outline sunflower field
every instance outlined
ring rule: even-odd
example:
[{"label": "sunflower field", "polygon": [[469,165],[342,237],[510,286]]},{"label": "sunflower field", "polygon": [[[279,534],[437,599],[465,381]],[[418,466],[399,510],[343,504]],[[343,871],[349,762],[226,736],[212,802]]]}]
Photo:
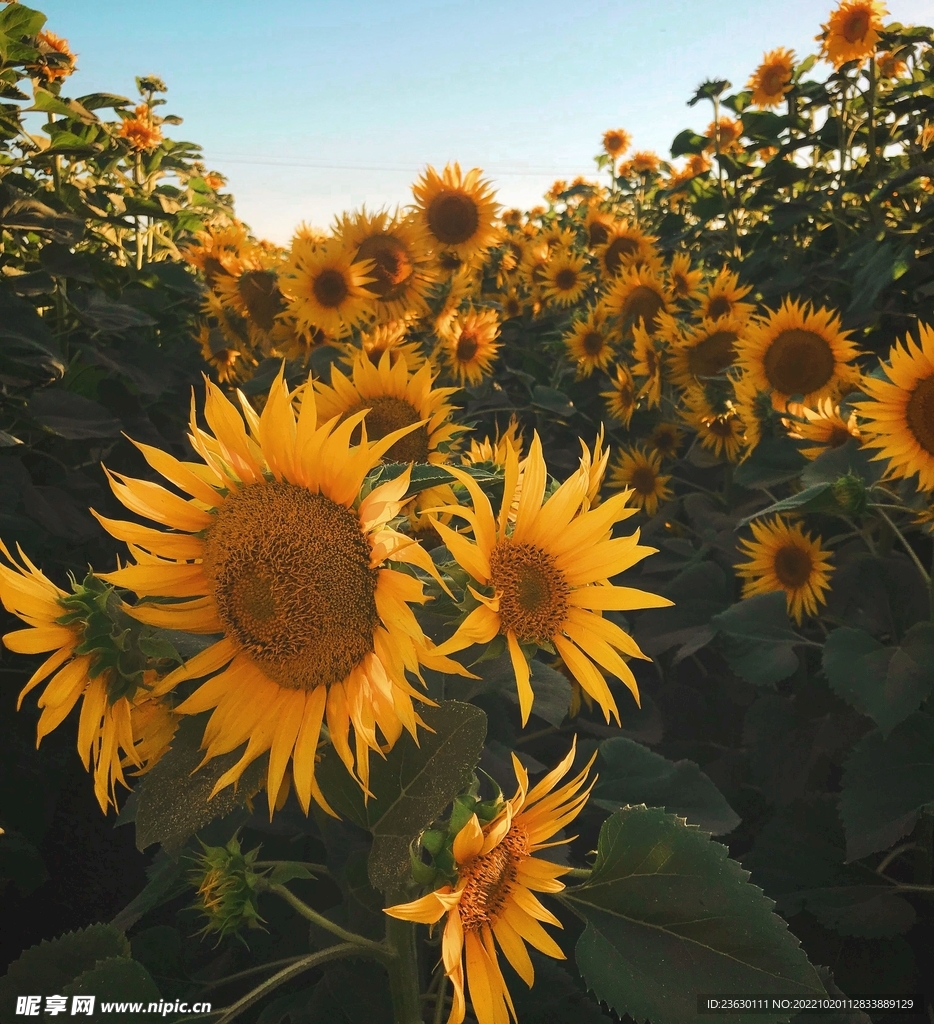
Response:
[{"label": "sunflower field", "polygon": [[254,237],[196,145],[174,139],[162,80],[137,78],[138,96],[65,95],[76,57],[39,12],[12,1],[0,7],[0,595],[4,611],[0,711],[0,1024],[67,1010],[110,1018],[306,1024],[582,1024],[625,1017],[640,1022],[789,1021],[810,1007],[835,1024],[934,1018],[934,29],[891,23],[880,0],[840,0],[819,29],[813,56],[772,48],[743,87],[707,80],[687,102],[697,125],[678,134],[667,157],[637,149],[623,127],[605,131],[591,176],[555,183],[535,209],[503,209],[481,169],[425,168],[405,209],[345,212],[326,233],[299,224],[287,249]]}]

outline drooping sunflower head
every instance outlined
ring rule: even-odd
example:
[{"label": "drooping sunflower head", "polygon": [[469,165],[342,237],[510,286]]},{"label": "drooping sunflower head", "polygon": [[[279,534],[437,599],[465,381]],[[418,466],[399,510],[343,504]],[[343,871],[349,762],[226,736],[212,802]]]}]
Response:
[{"label": "drooping sunflower head", "polygon": [[71,50],[67,40],[47,30],[41,30],[36,37],[36,48],[39,53],[38,61],[27,66],[29,71],[45,84],[62,81],[76,70],[76,56]]},{"label": "drooping sunflower head", "polygon": [[669,310],[672,299],[664,280],[659,273],[645,268],[631,268],[620,275],[610,286],[603,301],[609,314],[617,320],[618,329],[627,337],[635,326],[641,327],[649,334],[654,334],[659,326],[659,315]]},{"label": "drooping sunflower head", "polygon": [[859,370],[853,363],[859,352],[848,333],[842,331],[839,316],[824,308],[816,309],[787,298],[779,309],[751,323],[737,343],[738,363],[757,388],[771,391],[775,410],[784,411],[789,400],[800,395],[804,404],[812,405],[823,398],[835,398],[860,382]]},{"label": "drooping sunflower head", "polygon": [[495,223],[498,209],[492,189],[481,177],[482,171],[476,167],[463,176],[459,164],[447,164],[441,175],[430,165],[413,187],[418,218],[431,240],[434,248],[455,253],[465,260],[495,244],[499,232]]},{"label": "drooping sunflower head", "polygon": [[[321,424],[336,416],[340,423],[367,409],[365,424],[368,438],[375,442],[403,428],[414,427],[391,446],[382,457],[385,462],[418,463],[440,463],[446,460],[456,438],[464,429],[453,421],[454,409],[446,400],[457,388],[432,388],[436,374],[427,362],[411,373],[404,355],[392,362],[389,352],[384,352],[378,364],[374,365],[366,353],[359,353],[353,360],[350,377],[346,376],[336,367],[332,367],[330,386],[315,381],[317,413]],[[351,437],[352,444],[359,442],[361,427]]]},{"label": "drooping sunflower head", "polygon": [[703,447],[730,462],[738,462],[744,442],[744,424],[734,403],[728,402],[715,405],[709,400],[703,388],[694,385],[687,387],[683,394],[684,408],[679,412],[683,419],[696,433]]},{"label": "drooping sunflower head", "polygon": [[745,329],[747,323],[735,316],[725,315],[716,320],[705,319],[692,327],[673,343],[670,338],[669,365],[672,381],[680,387],[688,387],[698,379],[719,376],[733,364],[737,355],[737,344]]},{"label": "drooping sunflower head", "polygon": [[290,254],[281,271],[280,286],[286,298],[288,311],[302,329],[317,328],[336,338],[344,336],[352,327],[371,319],[374,313],[374,296],[366,287],[374,281],[370,273],[374,265],[371,261],[355,263],[354,255],[334,239],[322,244],[303,237],[294,240]]},{"label": "drooping sunflower head", "polygon": [[617,159],[623,155],[628,149],[631,144],[631,134],[624,129],[619,128],[607,130],[604,134],[602,140],[602,145],[606,154]]},{"label": "drooping sunflower head", "polygon": [[633,414],[638,404],[637,389],[630,370],[626,365],[620,363],[616,365],[615,373],[611,378],[611,390],[600,393],[606,401],[607,410],[610,416],[628,428]]},{"label": "drooping sunflower head", "polygon": [[785,48],[777,48],[766,53],[747,85],[752,91],[751,103],[761,109],[770,109],[780,106],[786,93],[791,89],[791,81],[794,69],[794,52]]},{"label": "drooping sunflower head", "polygon": [[655,515],[661,502],[669,501],[673,493],[667,485],[671,477],[661,473],[661,455],[655,451],[647,451],[644,447],[638,445],[627,448],[622,448],[612,463],[608,483],[614,490],[630,490],[633,504],[643,509],[648,516]]},{"label": "drooping sunflower head", "polygon": [[910,337],[890,348],[889,361],[882,366],[888,380],[867,377],[863,379],[862,388],[872,400],[855,404],[862,422],[861,427],[865,447],[878,449],[875,459],[888,459],[887,476],[906,479],[917,473],[919,489],[926,491],[934,491],[934,327],[920,324],[917,341]]},{"label": "drooping sunflower head", "polygon": [[817,403],[816,411],[796,403],[789,403],[788,410],[793,419],[783,419],[783,424],[788,430],[788,436],[794,439],[811,442],[811,447],[802,446],[800,450],[808,459],[815,459],[829,449],[841,447],[852,438],[860,438],[860,433],[855,410],[851,411],[847,419],[843,420],[839,405],[835,405],[830,399],[823,399]]},{"label": "drooping sunflower head", "polygon": [[341,218],[335,228],[335,235],[346,250],[352,253],[355,262],[370,262],[369,281],[364,287],[372,294],[380,319],[400,319],[411,313],[423,313],[427,310],[426,295],[437,276],[427,233],[414,217],[391,216],[386,212],[369,215],[363,210]]},{"label": "drooping sunflower head", "polygon": [[602,306],[598,305],[589,309],[586,316],[574,324],[571,329],[563,338],[569,358],[576,362],[578,378],[588,377],[596,370],[606,370],[614,356],[614,336],[606,313]]},{"label": "drooping sunflower head", "polygon": [[500,321],[497,312],[491,309],[475,309],[471,306],[467,311],[455,317],[449,331],[449,337],[444,350],[451,372],[462,383],[479,384],[490,371],[501,345],[498,339],[500,332]]},{"label": "drooping sunflower head", "polygon": [[827,23],[822,26],[822,33],[816,37],[821,43],[821,54],[838,69],[844,64],[853,61],[862,61],[874,54],[883,25],[882,18],[889,13],[882,0],[842,0],[831,14]]},{"label": "drooping sunflower head", "polygon": [[542,272],[542,296],[547,302],[560,307],[566,307],[577,303],[587,291],[592,279],[592,273],[588,271],[586,256],[567,249],[557,251]]},{"label": "drooping sunflower head", "polygon": [[817,614],[818,605],[826,603],[825,592],[830,589],[829,578],[832,571],[830,564],[830,553],[822,548],[820,539],[805,533],[800,523],[791,524],[777,515],[774,520],[751,523],[753,538],[739,541],[740,551],[751,559],[736,566],[737,573],[744,578],[743,598],[769,592],[784,591],[787,596],[788,613],[800,624],[805,614],[812,616]]},{"label": "drooping sunflower head", "polygon": [[646,235],[637,225],[624,221],[615,221],[606,226],[606,236],[604,241],[596,246],[595,253],[600,267],[605,277],[610,280],[621,274],[628,268],[650,259],[655,253],[654,247],[655,237]]}]

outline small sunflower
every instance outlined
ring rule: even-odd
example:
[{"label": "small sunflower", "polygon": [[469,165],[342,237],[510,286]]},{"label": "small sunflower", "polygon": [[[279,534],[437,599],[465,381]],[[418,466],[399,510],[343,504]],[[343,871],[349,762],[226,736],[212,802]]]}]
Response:
[{"label": "small sunflower", "polygon": [[372,318],[374,311],[374,297],[367,287],[374,280],[370,275],[373,262],[354,262],[353,254],[334,240],[322,244],[303,237],[295,239],[288,259],[281,269],[280,285],[287,301],[289,313],[302,329],[317,328],[336,338],[347,334],[352,326],[361,324]]},{"label": "small sunflower", "polygon": [[660,159],[654,151],[639,151],[633,154],[629,162],[633,171],[637,174],[648,174],[657,173],[660,168]]},{"label": "small sunflower", "polygon": [[586,271],[587,260],[585,256],[565,250],[557,252],[544,269],[542,276],[542,297],[552,304],[565,307],[577,303],[586,293],[591,281],[591,274]]},{"label": "small sunflower", "polygon": [[[315,381],[317,415],[321,425],[335,416],[340,423],[367,409],[365,421],[368,440],[377,441],[406,427],[415,427],[396,441],[382,456],[384,462],[421,463],[437,464],[446,461],[448,448],[463,429],[453,421],[454,408],[446,400],[457,388],[432,388],[436,374],[427,362],[411,374],[405,356],[400,356],[394,363],[385,351],[376,367],[366,353],[359,353],[353,362],[350,377],[346,376],[336,367],[332,367],[330,386]],[[350,440],[357,442],[358,429]]]},{"label": "small sunflower", "polygon": [[643,268],[630,268],[612,282],[603,300],[608,313],[617,319],[619,328],[627,336],[633,327],[640,326],[649,334],[655,333],[659,325],[659,315],[668,311],[671,301],[671,296],[662,277],[656,272]]},{"label": "small sunflower", "polygon": [[360,335],[360,349],[352,343],[345,344],[345,351],[352,360],[361,349],[366,355],[374,366],[378,366],[384,353],[389,353],[390,363],[394,364],[400,356],[404,356],[409,369],[418,369],[426,360],[418,343],[407,339],[407,334],[410,324],[405,320],[391,320],[376,325]]},{"label": "small sunflower", "polygon": [[877,67],[880,78],[887,79],[891,79],[898,78],[906,74],[909,70],[908,65],[899,52],[892,52],[886,51],[878,55],[876,59]]},{"label": "small sunflower", "polygon": [[589,309],[586,316],[575,323],[563,339],[570,359],[575,361],[579,378],[589,377],[595,369],[606,370],[614,355],[613,335],[605,312],[601,305]]},{"label": "small sunflower", "polygon": [[523,315],[526,310],[526,303],[516,290],[510,289],[500,296],[501,311],[503,321],[514,319]]},{"label": "small sunflower", "polygon": [[125,140],[131,149],[139,153],[149,153],[156,149],[161,143],[163,138],[161,128],[155,123],[151,109],[144,103],[135,108],[135,115],[126,117],[122,122],[117,132],[118,137]]},{"label": "small sunflower", "polygon": [[540,298],[544,283],[545,273],[554,253],[547,240],[538,235],[534,239],[530,239],[525,251],[522,264],[519,269],[523,282],[531,294]]},{"label": "small sunflower", "polygon": [[747,88],[752,90],[751,103],[761,109],[770,109],[780,106],[786,93],[791,89],[791,81],[794,69],[794,52],[785,48],[777,48],[766,53],[762,61],[747,84]]},{"label": "small sunflower", "polygon": [[715,152],[722,154],[740,153],[744,151],[740,140],[743,133],[743,127],[741,121],[726,117],[721,117],[715,122],[711,122],[708,127],[705,136],[709,141],[705,148],[706,152]]},{"label": "small sunflower", "polygon": [[882,18],[889,12],[884,4],[878,0],[842,0],[836,10],[831,13],[828,23],[822,25],[822,33],[816,37],[821,43],[821,55],[831,62],[836,70],[849,61],[861,61],[873,55],[879,40],[879,34],[883,27]]},{"label": "small sunflower", "polygon": [[703,390],[694,385],[686,389],[683,395],[684,407],[680,413],[685,422],[695,431],[703,447],[711,451],[717,456],[735,464],[739,459],[745,437],[744,423],[736,408],[731,404],[724,408],[716,409],[710,404]]},{"label": "small sunflower", "polygon": [[653,408],[659,405],[661,397],[663,357],[654,337],[637,324],[633,329],[633,350],[634,362],[631,369],[634,377],[645,379],[638,392],[638,397],[646,398],[648,408]]},{"label": "small sunflower", "polygon": [[610,231],[614,223],[615,219],[611,213],[600,210],[597,206],[588,207],[583,224],[586,234],[588,247],[593,248],[605,244],[608,240]]},{"label": "small sunflower", "polygon": [[810,616],[816,615],[818,606],[826,601],[824,592],[830,589],[829,578],[832,570],[829,564],[830,553],[821,547],[820,538],[814,539],[803,531],[801,523],[789,524],[777,515],[773,521],[751,523],[753,540],[744,539],[740,541],[741,552],[749,557],[751,561],[736,565],[736,572],[746,580],[743,586],[743,598],[775,591],[786,592],[788,612],[800,626],[805,613]]},{"label": "small sunflower", "polygon": [[692,270],[690,254],[685,253],[678,253],[673,256],[667,269],[668,285],[671,292],[676,300],[685,301],[692,301],[697,299],[702,295],[701,285],[703,278],[703,273],[700,269]]},{"label": "small sunflower", "polygon": [[481,178],[481,170],[476,167],[463,176],[459,164],[447,165],[440,176],[430,165],[413,187],[418,217],[436,249],[454,253],[464,261],[496,243],[498,232],[495,222],[498,207],[489,184]]},{"label": "small sunflower", "polygon": [[461,455],[462,462],[467,465],[489,462],[499,465],[505,466],[507,451],[512,450],[520,460],[520,467],[523,446],[524,442],[522,430],[519,422],[513,413],[506,428],[502,433],[497,425],[494,441],[488,436],[481,442],[471,438],[469,449]]},{"label": "small sunflower", "polygon": [[346,250],[352,253],[355,263],[373,261],[369,274],[372,280],[364,287],[372,294],[380,320],[399,319],[410,313],[420,314],[427,311],[426,296],[436,277],[429,239],[423,227],[411,217],[391,217],[386,211],[371,215],[363,211],[341,218],[335,228],[335,235]]},{"label": "small sunflower", "polygon": [[222,275],[238,273],[241,255],[252,247],[246,227],[237,220],[225,224],[218,228],[195,232],[195,243],[181,249],[181,255],[190,264],[201,270],[209,287],[213,287],[215,279]]},{"label": "small sunflower", "polygon": [[490,309],[475,309],[471,307],[464,313],[456,315],[449,329],[448,340],[444,347],[445,354],[451,370],[462,385],[466,382],[474,385],[479,384],[489,372],[501,346],[499,341],[500,323],[497,311]]},{"label": "small sunflower", "polygon": [[[603,611],[668,606],[667,599],[630,588],[613,586],[606,582],[656,550],[638,545],[638,533],[613,539],[608,536],[612,525],[635,513],[626,506],[629,494],[617,494],[593,510],[580,511],[590,489],[591,472],[583,465],[542,504],[547,475],[539,436],[534,434],[521,488],[517,488],[520,464],[516,452],[507,449],[504,493],[499,515],[495,519],[488,499],[470,475],[449,467],[448,471],[467,488],[474,506],[445,509],[469,521],[475,542],[439,524],[438,529],[453,556],[481,587],[470,591],[481,604],[471,612],[450,639],[436,649],[439,654],[450,654],[475,644],[487,644],[497,635],[505,635],[516,678],[522,723],[527,723],[534,697],[528,661],[521,645],[552,644],[582,686],[599,703],[607,719],[619,716],[615,701],[594,660],[623,682],[638,701],[638,689],[634,676],[619,652],[632,657],[645,657],[628,634],[601,615]],[[508,515],[518,491],[518,506],[513,529]]]},{"label": "small sunflower", "polygon": [[699,378],[715,377],[721,374],[734,363],[737,353],[736,346],[746,327],[746,322],[734,316],[726,315],[716,320],[705,319],[688,329],[688,333],[680,335],[677,340],[668,339],[670,343],[669,366],[672,381],[678,386],[684,388],[689,386]]},{"label": "small sunflower", "polygon": [[661,455],[654,451],[646,451],[642,446],[633,446],[627,449],[621,449],[611,468],[608,484],[615,490],[624,490],[631,495],[632,501],[651,517],[656,514],[660,502],[666,502],[674,495],[667,485],[671,476],[661,474]]},{"label": "small sunflower", "polygon": [[576,752],[576,742],[565,759],[530,790],[527,770],[513,753],[513,768],[518,782],[516,793],[489,822],[482,824],[475,813],[453,838],[453,881],[414,901],[385,909],[393,917],[434,926],[445,917],[441,954],[446,975],[452,983],[453,1004],[446,1024],[462,1024],[466,1015],[466,996],[469,992],[472,1013],[478,1024],[504,1024],[516,1013],[499,965],[496,945],[529,988],[534,983],[534,969],[525,943],[555,959],[566,959],[563,952],[541,923],[562,927],[557,918],[542,905],[535,893],[558,893],[565,888],[559,877],[571,869],[534,855],[567,840],[554,838],[579,815],[594,783],[584,788],[594,757],[578,775],[559,789],[555,787],[571,768]]},{"label": "small sunflower", "polygon": [[649,446],[663,458],[676,458],[683,441],[683,433],[675,423],[663,421],[656,424],[648,439]]},{"label": "small sunflower", "polygon": [[206,324],[200,324],[197,340],[201,350],[202,358],[214,369],[218,379],[222,383],[227,383],[237,376],[236,365],[242,354],[238,347],[231,347],[230,342],[220,329],[211,327]]},{"label": "small sunflower", "polygon": [[934,491],[934,328],[920,324],[918,343],[909,337],[891,348],[888,362],[883,368],[888,380],[865,377],[861,385],[872,401],[857,403],[856,410],[863,421],[864,447],[880,449],[874,459],[888,459],[887,475],[897,478],[907,478],[917,474],[919,490]]},{"label": "small sunflower", "polygon": [[39,53],[39,60],[33,64],[27,65],[29,71],[46,84],[62,81],[77,70],[75,62],[76,56],[71,50],[67,40],[47,30],[41,30],[36,37],[36,48]]},{"label": "small sunflower", "polygon": [[852,364],[858,352],[848,333],[841,331],[839,316],[823,308],[814,310],[811,306],[786,299],[778,310],[751,323],[737,344],[738,363],[759,390],[771,389],[775,410],[784,411],[788,401],[796,395],[803,395],[803,404],[810,406],[823,398],[836,398],[847,389],[859,385],[860,376],[858,368]]},{"label": "small sunflower", "polygon": [[629,368],[622,364],[617,364],[616,368],[615,379],[611,379],[612,390],[601,392],[601,397],[606,398],[606,404],[609,415],[620,422],[628,429],[632,415],[638,404],[635,383]]},{"label": "small sunflower", "polygon": [[286,308],[286,303],[279,286],[277,267],[280,261],[275,255],[268,253],[257,246],[242,250],[237,264],[228,273],[215,278],[213,288],[222,304],[244,318],[249,326],[254,345],[263,349],[283,338],[289,329],[279,318]]},{"label": "small sunflower", "polygon": [[701,294],[699,314],[702,318],[714,320],[727,315],[742,319],[748,318],[755,310],[755,305],[741,301],[753,288],[748,285],[740,286],[738,275],[724,267]]},{"label": "small sunflower", "polygon": [[747,456],[757,447],[763,437],[774,435],[776,415],[771,394],[768,388],[761,388],[752,374],[746,373],[738,373],[734,371],[731,375],[734,395],[732,406],[742,423],[743,431],[743,440]]},{"label": "small sunflower", "polygon": [[852,411],[846,421],[842,418],[839,405],[835,405],[830,399],[824,399],[817,403],[817,409],[813,410],[796,403],[789,403],[788,411],[795,420],[782,419],[788,431],[788,436],[794,439],[812,442],[813,447],[801,447],[800,451],[809,459],[815,459],[829,449],[840,447],[851,439],[860,437],[860,430],[857,424],[856,412]]},{"label": "small sunflower", "polygon": [[616,159],[622,156],[628,149],[631,144],[631,134],[624,129],[619,128],[609,130],[604,133],[602,141],[602,145],[606,154]]},{"label": "small sunflower", "polygon": [[655,237],[646,235],[637,225],[624,221],[615,221],[606,228],[606,240],[595,248],[595,255],[602,270],[607,279],[612,279],[636,263],[645,262],[653,256]]}]

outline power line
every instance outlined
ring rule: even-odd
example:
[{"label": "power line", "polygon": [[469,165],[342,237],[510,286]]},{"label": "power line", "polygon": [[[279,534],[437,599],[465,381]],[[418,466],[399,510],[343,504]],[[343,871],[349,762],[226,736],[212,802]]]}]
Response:
[{"label": "power line", "polygon": [[[424,165],[417,167],[408,166],[344,165],[336,165],[322,164],[298,161],[260,160],[242,157],[229,157],[215,154],[211,159],[223,163],[268,166],[274,166],[346,171],[373,171],[382,172],[419,173],[424,170]],[[487,167],[484,172],[493,175],[520,176],[543,175],[541,176],[578,174],[580,169],[530,168],[519,170],[498,169],[494,167]]]}]

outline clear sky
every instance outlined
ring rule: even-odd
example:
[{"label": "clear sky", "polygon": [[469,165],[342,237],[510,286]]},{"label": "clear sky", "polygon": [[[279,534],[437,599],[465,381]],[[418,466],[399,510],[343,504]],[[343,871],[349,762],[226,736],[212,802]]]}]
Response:
[{"label": "clear sky", "polygon": [[[697,85],[707,77],[725,77],[741,88],[765,50],[787,45],[801,57],[816,50],[814,38],[835,0],[335,0],[23,0],[49,15],[48,29],[69,38],[80,68],[64,90],[71,96],[104,90],[134,97],[134,75],[158,74],[169,86],[167,111],[185,118],[169,134],[201,144],[208,166],[227,175],[241,217],[261,236],[285,243],[300,220],[326,228],[337,213],[365,204],[371,209],[411,202],[410,186],[424,166],[458,160],[463,168],[481,166],[497,187],[499,201],[509,206],[533,206],[554,179],[592,174],[603,130],[623,126],[633,134],[635,147],[667,154],[671,139],[684,127],[703,128],[710,120],[708,105],[685,106]],[[887,0],[892,20],[930,24],[934,19],[933,0]]]}]

